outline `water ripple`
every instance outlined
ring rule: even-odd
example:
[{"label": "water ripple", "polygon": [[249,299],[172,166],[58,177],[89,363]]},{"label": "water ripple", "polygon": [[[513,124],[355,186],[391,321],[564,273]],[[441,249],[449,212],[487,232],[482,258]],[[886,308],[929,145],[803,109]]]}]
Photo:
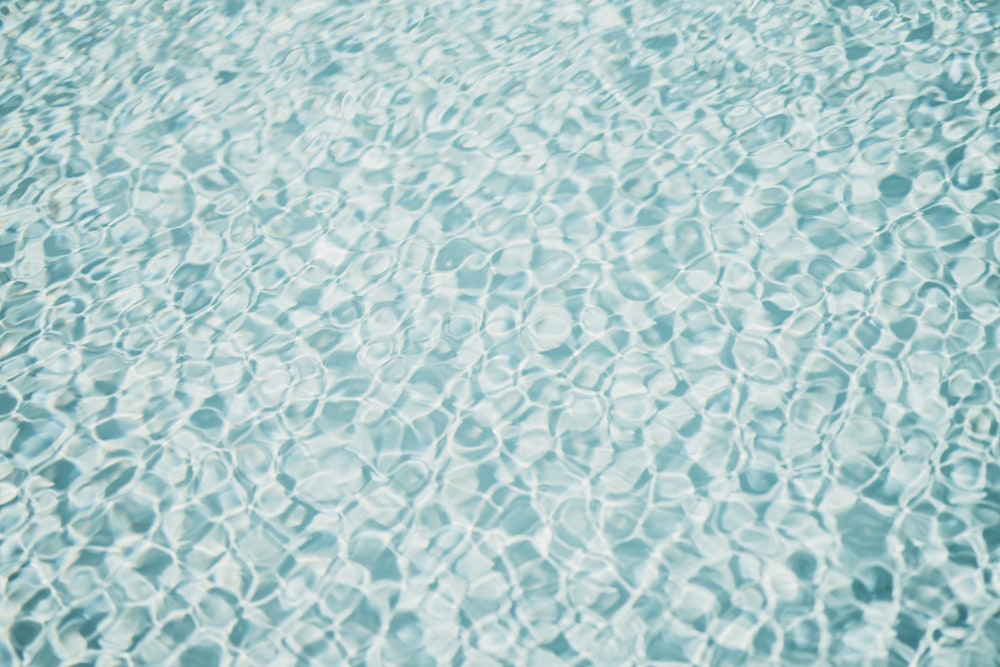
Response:
[{"label": "water ripple", "polygon": [[712,9],[690,3],[553,1],[502,5],[253,1],[100,3],[49,0],[0,7],[0,442],[0,663],[32,665],[480,665],[995,664],[1000,650],[1000,410],[997,406],[1000,234],[999,14],[990,2],[729,1]]}]

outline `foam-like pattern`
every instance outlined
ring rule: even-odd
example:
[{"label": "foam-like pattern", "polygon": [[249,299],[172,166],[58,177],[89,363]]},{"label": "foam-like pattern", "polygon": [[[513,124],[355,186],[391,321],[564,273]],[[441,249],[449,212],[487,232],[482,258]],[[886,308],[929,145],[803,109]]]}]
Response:
[{"label": "foam-like pattern", "polygon": [[643,667],[660,665],[997,666],[1000,653],[1000,7],[995,0],[449,1],[13,0],[0,8],[0,665]]}]

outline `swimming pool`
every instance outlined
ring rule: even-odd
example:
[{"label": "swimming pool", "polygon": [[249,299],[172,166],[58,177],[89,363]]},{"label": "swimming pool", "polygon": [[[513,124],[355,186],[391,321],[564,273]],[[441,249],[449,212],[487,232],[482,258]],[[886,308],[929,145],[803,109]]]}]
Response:
[{"label": "swimming pool", "polygon": [[0,665],[350,665],[355,666],[1000,665],[1000,274],[1000,6],[994,1],[729,0],[709,6],[691,0],[354,2],[44,0],[2,3],[0,18]]}]

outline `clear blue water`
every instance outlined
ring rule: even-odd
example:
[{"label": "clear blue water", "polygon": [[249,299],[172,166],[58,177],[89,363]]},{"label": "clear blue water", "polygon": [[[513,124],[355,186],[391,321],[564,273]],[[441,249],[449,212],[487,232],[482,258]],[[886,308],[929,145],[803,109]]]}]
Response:
[{"label": "clear blue water", "polygon": [[532,666],[799,665],[1000,666],[1000,5],[995,1],[723,0],[361,2],[20,0],[0,3],[0,665]]}]

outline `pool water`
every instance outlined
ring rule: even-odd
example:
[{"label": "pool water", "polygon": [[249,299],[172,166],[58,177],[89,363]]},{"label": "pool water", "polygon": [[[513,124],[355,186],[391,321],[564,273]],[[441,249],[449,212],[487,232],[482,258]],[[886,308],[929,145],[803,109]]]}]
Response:
[{"label": "pool water", "polygon": [[359,1],[9,0],[0,10],[0,665],[529,666],[773,665],[1000,666],[1000,5],[994,0],[721,0]]}]

